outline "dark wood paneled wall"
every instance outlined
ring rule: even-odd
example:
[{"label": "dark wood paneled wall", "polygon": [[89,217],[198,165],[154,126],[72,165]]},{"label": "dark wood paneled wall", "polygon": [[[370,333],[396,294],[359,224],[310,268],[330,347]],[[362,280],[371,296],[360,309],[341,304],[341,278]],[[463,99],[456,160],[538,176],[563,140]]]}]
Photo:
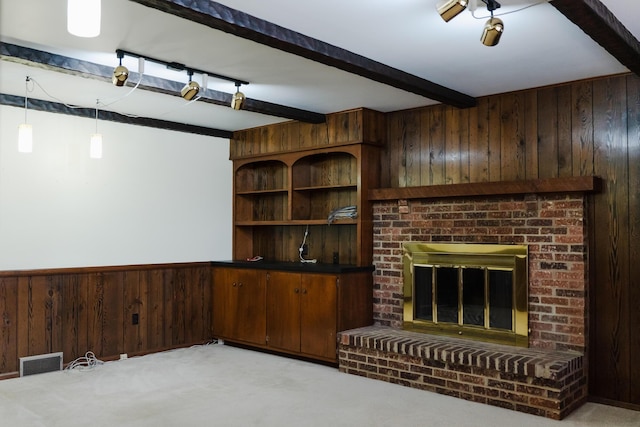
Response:
[{"label": "dark wood paneled wall", "polygon": [[[204,342],[212,338],[212,282],[209,263],[159,265],[9,272],[0,272],[0,374],[13,374],[19,370],[19,357],[59,351],[63,351],[65,364],[91,350],[100,358],[117,358],[121,353],[140,354]],[[138,325],[133,324],[133,314],[138,315]]]},{"label": "dark wood paneled wall", "polygon": [[[476,107],[468,109],[435,106],[386,114],[387,144],[381,160],[381,187],[402,187],[471,182],[498,181],[596,175],[603,179],[603,191],[589,199],[590,283],[590,330],[588,339],[591,395],[599,400],[640,406],[640,366],[633,357],[640,353],[640,190],[640,79],[632,74],[481,98]],[[212,305],[209,266],[191,265],[56,272],[32,274],[0,273],[0,374],[17,371],[17,357],[53,351],[64,351],[66,362],[92,349],[99,357],[116,356],[121,353],[142,353],[203,341],[212,337],[211,327]],[[299,149],[351,138],[351,131],[359,129],[362,118],[353,113],[330,115],[326,125],[287,124],[251,130],[235,135],[237,151],[231,157]],[[244,139],[274,142],[267,146],[241,143]],[[369,141],[383,140],[378,132],[364,137]],[[131,325],[132,313],[139,313],[139,325]]]},{"label": "dark wood paneled wall", "polygon": [[596,399],[640,406],[640,364],[634,359],[640,351],[640,78],[632,74],[481,98],[476,108],[461,110],[444,106],[436,106],[387,114],[388,142],[381,164],[383,187],[402,187],[469,182],[498,181],[595,175],[603,178],[604,190],[589,199],[590,259],[590,331],[588,339],[590,374],[590,394]]}]

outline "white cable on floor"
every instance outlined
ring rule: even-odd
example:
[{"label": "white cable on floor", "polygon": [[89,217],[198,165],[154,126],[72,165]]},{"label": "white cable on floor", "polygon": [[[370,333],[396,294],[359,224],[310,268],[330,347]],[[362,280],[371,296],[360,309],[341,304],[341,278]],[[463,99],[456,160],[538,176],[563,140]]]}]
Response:
[{"label": "white cable on floor", "polygon": [[94,368],[97,366],[104,364],[104,362],[98,359],[93,352],[89,351],[82,357],[80,357],[68,364],[65,370],[70,370],[77,369],[81,370]]}]

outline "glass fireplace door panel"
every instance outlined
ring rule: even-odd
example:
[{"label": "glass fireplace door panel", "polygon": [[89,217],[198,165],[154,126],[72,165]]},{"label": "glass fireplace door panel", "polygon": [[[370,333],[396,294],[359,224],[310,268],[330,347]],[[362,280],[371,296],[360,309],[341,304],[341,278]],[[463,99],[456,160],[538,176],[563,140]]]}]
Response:
[{"label": "glass fireplace door panel", "polygon": [[463,303],[463,324],[484,327],[485,325],[485,276],[484,269],[478,268],[463,268],[462,273]]},{"label": "glass fireplace door panel", "polygon": [[489,282],[489,313],[490,327],[508,330],[512,330],[513,326],[513,270],[494,270],[490,269],[488,272]]},{"label": "glass fireplace door panel", "polygon": [[459,307],[459,277],[458,268],[450,267],[436,267],[436,290],[437,322],[458,323]]},{"label": "glass fireplace door panel", "polygon": [[433,321],[433,268],[425,266],[416,266],[414,269],[414,318],[424,320]]}]

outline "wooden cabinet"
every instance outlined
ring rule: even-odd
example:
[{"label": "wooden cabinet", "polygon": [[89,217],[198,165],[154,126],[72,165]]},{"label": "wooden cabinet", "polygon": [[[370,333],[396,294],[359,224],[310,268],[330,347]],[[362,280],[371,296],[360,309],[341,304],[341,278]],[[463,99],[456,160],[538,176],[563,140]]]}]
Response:
[{"label": "wooden cabinet", "polygon": [[243,343],[256,344],[264,344],[266,335],[265,298],[266,292],[265,273],[259,270],[231,268],[215,268],[213,272],[213,329],[215,336],[222,338],[231,338]]},{"label": "wooden cabinet", "polygon": [[268,277],[267,288],[267,343],[269,347],[333,361],[336,356],[337,311],[338,279],[337,275],[306,274],[279,272],[271,272]]},{"label": "wooden cabinet", "polygon": [[[338,266],[310,266],[303,271],[278,270],[275,264],[266,264],[244,268],[238,266],[248,263],[230,262],[213,262],[214,332],[216,337],[246,345],[333,363],[337,361],[337,335],[339,331],[370,325],[372,321],[372,268],[346,268]],[[238,267],[229,267],[225,265],[234,265]]]},{"label": "wooden cabinet", "polygon": [[[378,188],[380,183],[380,154],[386,135],[384,114],[365,108],[327,115],[327,123],[311,124],[288,122],[235,132],[230,145],[230,158],[233,162],[233,261],[214,262],[214,330],[217,336],[228,341],[336,363],[336,335],[341,331],[372,324],[372,283],[373,231],[372,208],[368,198],[369,190]],[[348,207],[353,215],[329,219],[332,211]],[[301,263],[300,250],[304,240],[305,246],[303,257],[316,263]],[[264,257],[260,262],[247,262],[255,256]]]},{"label": "wooden cabinet", "polygon": [[[244,133],[238,132],[232,141],[234,211],[233,242],[233,260],[243,260],[258,255],[269,261],[280,262],[299,262],[300,246],[307,232],[308,259],[315,259],[321,263],[336,263],[360,266],[371,266],[373,237],[371,205],[368,199],[368,191],[379,187],[380,150],[381,144],[376,132],[368,132],[366,128],[380,125],[381,116],[359,111],[353,115],[360,118],[361,133],[320,145],[279,151],[273,149],[262,151],[263,146],[273,147],[263,138],[270,139],[270,126],[263,128],[264,132]],[[355,206],[355,217],[343,217],[329,223],[329,214],[336,209]],[[251,142],[254,149],[248,153],[240,150],[238,146],[248,147]]]}]

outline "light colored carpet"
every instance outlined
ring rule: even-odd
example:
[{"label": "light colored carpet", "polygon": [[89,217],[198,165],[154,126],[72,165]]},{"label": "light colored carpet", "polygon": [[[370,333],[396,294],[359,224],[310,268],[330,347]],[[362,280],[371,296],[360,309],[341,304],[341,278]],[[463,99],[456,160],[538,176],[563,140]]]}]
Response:
[{"label": "light colored carpet", "polygon": [[215,344],[171,351],[106,363],[93,369],[56,372],[0,381],[0,427],[58,426],[63,427],[86,426],[184,427],[191,426],[443,426],[530,426],[535,427],[558,426],[640,426],[640,412],[589,403],[561,422],[346,374],[334,368],[219,344]]}]

